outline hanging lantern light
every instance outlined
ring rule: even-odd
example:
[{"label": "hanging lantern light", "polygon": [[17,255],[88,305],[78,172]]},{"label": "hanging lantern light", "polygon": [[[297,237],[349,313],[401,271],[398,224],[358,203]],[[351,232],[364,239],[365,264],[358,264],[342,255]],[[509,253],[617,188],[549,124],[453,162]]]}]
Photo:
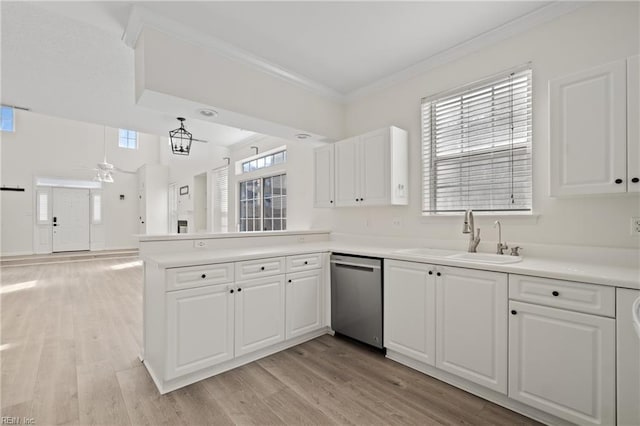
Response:
[{"label": "hanging lantern light", "polygon": [[176,129],[169,132],[170,140],[171,144],[172,152],[177,155],[189,155],[192,142],[192,134],[185,129],[184,124],[185,118],[177,117],[180,122],[180,127]]}]

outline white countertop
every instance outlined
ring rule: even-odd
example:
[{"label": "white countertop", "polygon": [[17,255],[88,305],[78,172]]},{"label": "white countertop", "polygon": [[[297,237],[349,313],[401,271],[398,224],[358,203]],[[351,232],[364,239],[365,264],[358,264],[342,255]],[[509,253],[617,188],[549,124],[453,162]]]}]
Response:
[{"label": "white countertop", "polygon": [[637,268],[580,262],[576,261],[528,257],[524,256],[522,262],[509,264],[482,264],[442,257],[427,257],[399,251],[401,247],[386,247],[375,245],[360,245],[337,241],[324,241],[326,242],[303,243],[265,247],[238,248],[234,249],[193,251],[178,253],[160,253],[143,256],[143,260],[154,264],[161,268],[171,268],[240,261],[249,259],[275,257],[317,252],[331,252],[419,262],[450,266],[553,278],[619,287],[640,289],[640,272]]},{"label": "white countertop", "polygon": [[143,234],[133,235],[141,242],[164,241],[196,240],[219,239],[258,237],[264,237],[306,235],[329,234],[331,230],[312,229],[314,230],[297,230],[275,231],[236,232],[199,233],[192,233],[152,234]]}]

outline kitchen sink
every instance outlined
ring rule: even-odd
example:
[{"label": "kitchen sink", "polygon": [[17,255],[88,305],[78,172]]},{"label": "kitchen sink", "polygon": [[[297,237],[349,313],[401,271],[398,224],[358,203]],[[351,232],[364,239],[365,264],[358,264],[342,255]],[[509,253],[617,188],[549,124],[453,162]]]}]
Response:
[{"label": "kitchen sink", "polygon": [[408,255],[422,256],[427,257],[437,257],[442,258],[447,257],[458,254],[464,254],[459,251],[443,249],[425,248],[413,248],[411,249],[407,249],[397,250],[396,253],[400,253]]},{"label": "kitchen sink", "polygon": [[447,258],[454,260],[459,260],[480,263],[502,264],[506,264],[517,263],[522,261],[522,257],[518,256],[503,255],[486,253],[473,253],[465,252],[447,256]]},{"label": "kitchen sink", "polygon": [[395,253],[418,257],[448,259],[475,263],[496,264],[508,264],[517,263],[522,261],[522,257],[518,256],[502,255],[487,253],[473,253],[454,250],[429,248],[414,248],[410,249],[395,250]]}]

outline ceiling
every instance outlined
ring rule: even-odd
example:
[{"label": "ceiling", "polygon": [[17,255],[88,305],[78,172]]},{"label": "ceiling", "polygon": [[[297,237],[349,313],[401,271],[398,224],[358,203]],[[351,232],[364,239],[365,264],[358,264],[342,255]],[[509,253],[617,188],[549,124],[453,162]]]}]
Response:
[{"label": "ceiling", "polygon": [[[30,107],[37,112],[163,135],[177,125],[174,116],[135,105],[133,51],[123,43],[122,37],[133,5],[183,25],[203,35],[226,43],[341,95],[348,95],[380,80],[546,6],[551,2],[529,1],[468,2],[446,1],[413,2],[210,2],[4,2],[0,3],[2,14],[2,102]],[[247,138],[252,133],[193,119],[186,124],[194,136],[228,146]]]}]

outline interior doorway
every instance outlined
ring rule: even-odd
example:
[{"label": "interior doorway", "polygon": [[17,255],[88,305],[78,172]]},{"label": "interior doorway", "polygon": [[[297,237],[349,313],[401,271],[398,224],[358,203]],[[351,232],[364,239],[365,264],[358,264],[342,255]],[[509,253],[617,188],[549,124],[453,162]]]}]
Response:
[{"label": "interior doorway", "polygon": [[207,185],[207,172],[194,176],[193,200],[194,216],[194,228],[195,232],[205,232],[208,230],[207,225],[208,210],[207,201],[208,186]]},{"label": "interior doorway", "polygon": [[52,251],[57,252],[90,250],[90,189],[66,188],[60,188],[54,187],[52,194]]}]

